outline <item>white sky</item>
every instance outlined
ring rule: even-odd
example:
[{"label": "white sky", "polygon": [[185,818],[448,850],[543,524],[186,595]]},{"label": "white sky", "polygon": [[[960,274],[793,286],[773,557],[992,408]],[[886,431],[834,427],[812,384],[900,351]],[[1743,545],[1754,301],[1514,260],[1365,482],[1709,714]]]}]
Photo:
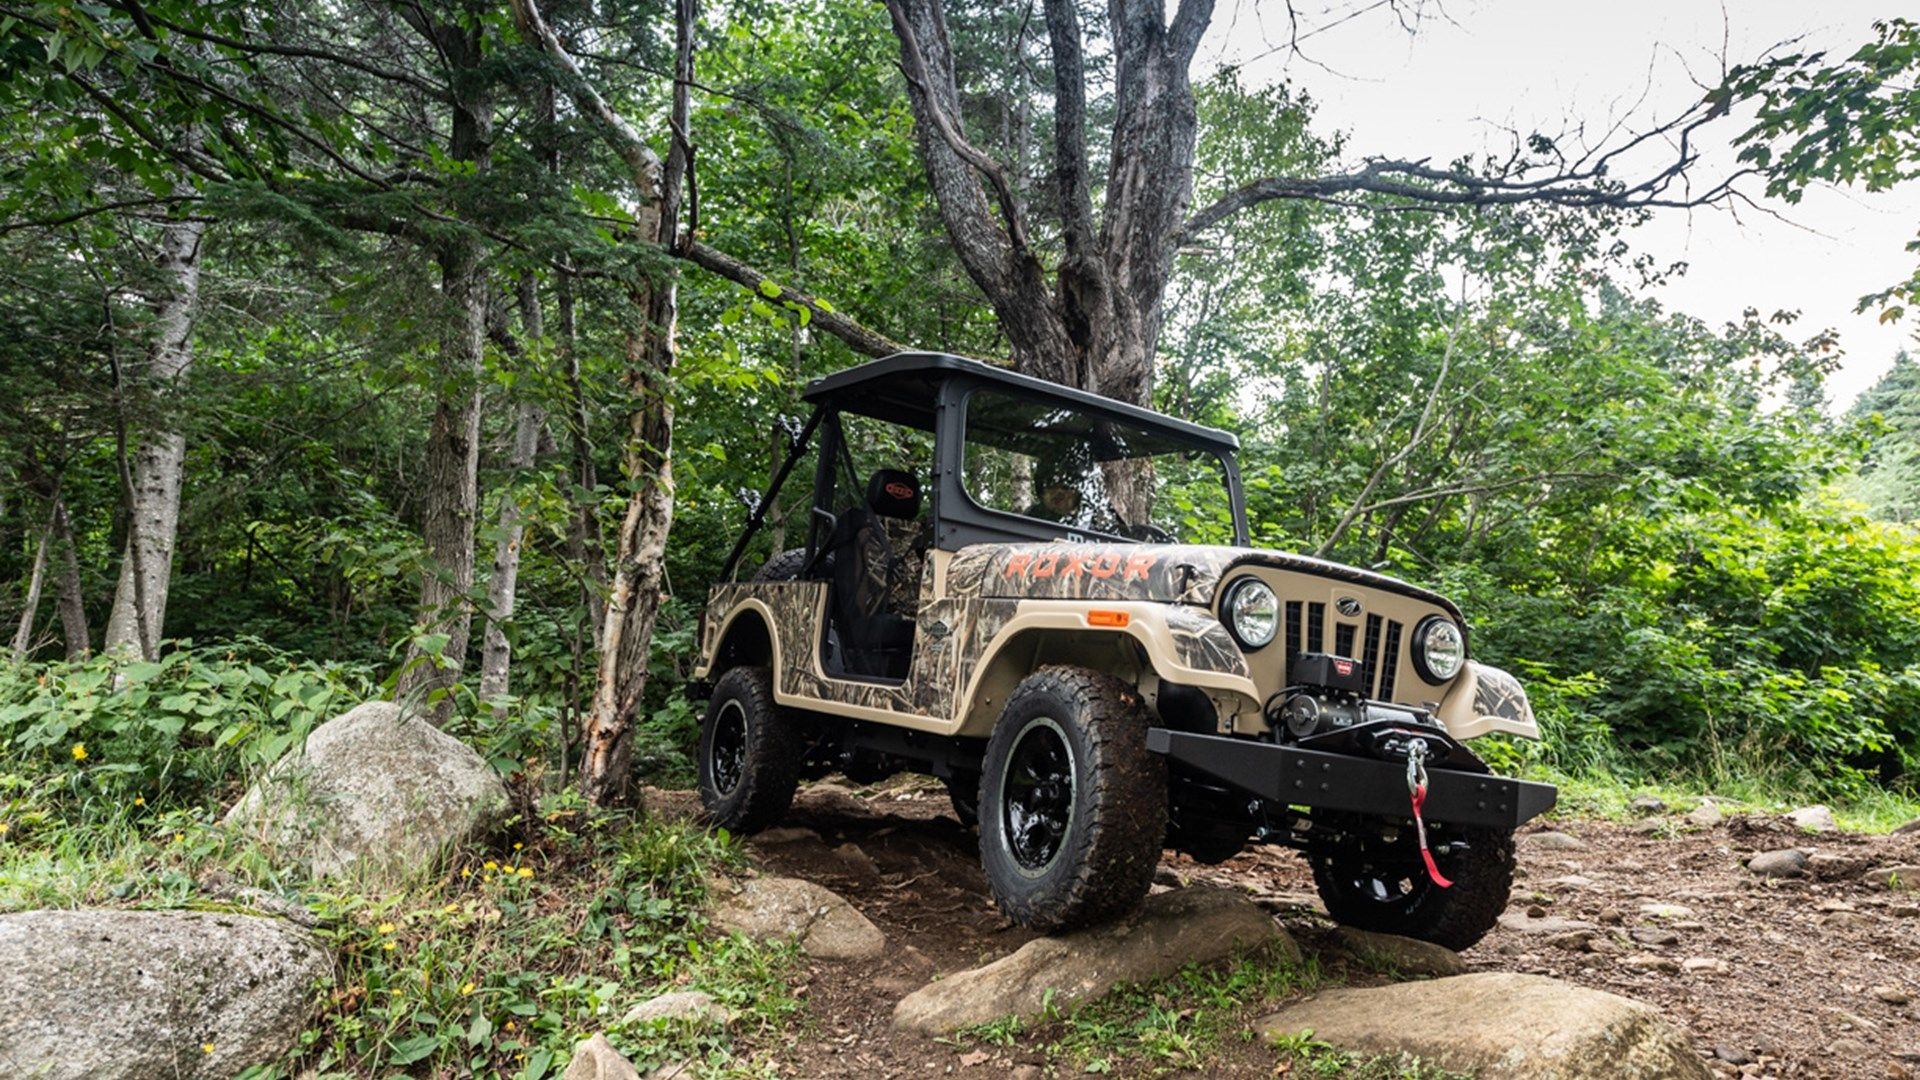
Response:
[{"label": "white sky", "polygon": [[[1507,143],[1504,127],[1557,133],[1577,119],[1593,130],[1629,110],[1642,127],[1685,110],[1720,75],[1722,53],[1734,65],[1799,36],[1795,49],[1824,48],[1842,57],[1870,37],[1872,20],[1901,12],[1899,1],[1615,0],[1447,0],[1443,14],[1408,37],[1376,0],[1295,0],[1305,26],[1335,24],[1345,12],[1355,16],[1301,41],[1302,58],[1281,47],[1287,38],[1286,7],[1274,2],[1223,0],[1197,67],[1243,62],[1249,86],[1289,78],[1317,99],[1321,127],[1349,132],[1348,156],[1432,157],[1436,163]],[[1907,278],[1920,256],[1902,250],[1920,229],[1920,183],[1872,196],[1852,190],[1813,190],[1798,207],[1779,206],[1787,222],[1748,211],[1735,218],[1721,211],[1665,211],[1629,238],[1663,263],[1685,259],[1689,273],[1655,293],[1666,305],[1717,323],[1738,318],[1745,308],[1801,310],[1788,336],[1805,339],[1826,326],[1837,329],[1845,355],[1842,369],[1828,380],[1832,408],[1842,410],[1888,368],[1898,348],[1915,348],[1916,317],[1882,327],[1875,311],[1853,314],[1858,297]],[[1716,138],[1729,139],[1740,127],[1728,122]],[[1723,169],[1732,163],[1729,151],[1716,159]]]}]

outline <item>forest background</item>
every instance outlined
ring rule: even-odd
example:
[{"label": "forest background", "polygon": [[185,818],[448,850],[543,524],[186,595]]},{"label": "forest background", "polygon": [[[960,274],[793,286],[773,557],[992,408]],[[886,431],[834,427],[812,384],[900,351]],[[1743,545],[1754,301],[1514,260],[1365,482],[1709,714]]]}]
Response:
[{"label": "forest background", "polygon": [[[1459,599],[1481,657],[1523,675],[1547,739],[1502,750],[1503,764],[1620,784],[1679,783],[1770,799],[1911,800],[1920,761],[1920,371],[1907,357],[1843,416],[1830,413],[1822,386],[1842,343],[1781,311],[1718,327],[1660,307],[1641,291],[1668,274],[1623,238],[1641,216],[1687,206],[1784,212],[1813,183],[1883,190],[1920,172],[1919,41],[1909,21],[1859,27],[1855,54],[1741,57],[1693,109],[1601,133],[1516,133],[1509,153],[1436,164],[1360,156],[1289,86],[1244,86],[1235,70],[1181,72],[1213,5],[970,2],[277,3],[0,3],[0,580],[11,662],[0,669],[0,823],[15,839],[78,813],[204,814],[321,720],[377,693],[411,699],[508,770],[609,803],[632,798],[631,777],[682,782],[698,716],[683,690],[703,594],[796,428],[804,382],[904,344],[999,360],[1237,432],[1257,543],[1375,566]],[[788,490],[754,559],[790,544],[804,492]],[[1908,319],[1919,276],[1861,301],[1888,321]],[[1734,174],[1706,177],[1695,147],[1711,136],[1742,150]]]}]

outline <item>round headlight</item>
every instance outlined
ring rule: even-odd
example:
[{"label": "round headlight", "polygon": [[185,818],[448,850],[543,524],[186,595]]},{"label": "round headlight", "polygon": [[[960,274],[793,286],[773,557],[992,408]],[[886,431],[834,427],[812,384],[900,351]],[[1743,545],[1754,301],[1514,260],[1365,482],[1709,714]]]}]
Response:
[{"label": "round headlight", "polygon": [[1419,675],[1427,682],[1433,684],[1444,683],[1458,674],[1465,661],[1464,635],[1456,624],[1441,616],[1429,616],[1416,626],[1412,642],[1412,657]]},{"label": "round headlight", "polygon": [[1255,578],[1243,578],[1229,590],[1226,605],[1227,624],[1235,639],[1246,649],[1257,649],[1266,645],[1274,639],[1277,630],[1279,605],[1276,595],[1268,585]]}]

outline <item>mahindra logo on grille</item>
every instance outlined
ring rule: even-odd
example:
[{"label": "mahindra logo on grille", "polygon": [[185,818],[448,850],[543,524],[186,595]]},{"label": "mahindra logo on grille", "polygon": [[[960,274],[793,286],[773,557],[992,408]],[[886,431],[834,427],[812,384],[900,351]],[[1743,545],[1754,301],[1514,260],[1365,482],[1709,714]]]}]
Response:
[{"label": "mahindra logo on grille", "polygon": [[1351,618],[1359,615],[1363,609],[1362,603],[1358,598],[1350,596],[1343,596],[1336,599],[1335,605],[1340,614]]}]

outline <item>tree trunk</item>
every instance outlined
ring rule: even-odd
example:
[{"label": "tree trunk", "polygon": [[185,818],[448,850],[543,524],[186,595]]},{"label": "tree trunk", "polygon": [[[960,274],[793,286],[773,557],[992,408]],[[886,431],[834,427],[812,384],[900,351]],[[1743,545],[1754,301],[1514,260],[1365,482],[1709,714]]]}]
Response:
[{"label": "tree trunk", "polygon": [[[445,724],[453,710],[452,692],[464,665],[471,625],[481,401],[480,388],[489,301],[481,240],[464,232],[441,241],[434,255],[441,269],[446,322],[440,340],[437,401],[427,443],[424,481],[427,489],[421,526],[426,555],[416,633],[397,681],[396,699],[426,703],[424,714],[435,724]],[[477,70],[482,60],[481,29],[432,25],[425,27],[452,70],[455,90],[448,150],[450,158],[485,168],[492,127],[492,101]],[[443,638],[438,649],[427,648],[421,638]]]},{"label": "tree trunk", "polygon": [[57,582],[57,606],[61,620],[67,660],[74,661],[85,659],[91,652],[90,632],[86,617],[77,553],[70,522],[63,499],[56,497],[53,504],[53,518],[54,536],[60,560],[59,574]]},{"label": "tree trunk", "polygon": [[158,266],[166,289],[152,300],[157,315],[144,378],[159,406],[151,430],[145,433],[132,463],[128,539],[106,632],[105,650],[122,655],[154,659],[162,636],[179,515],[186,438],[166,420],[171,395],[193,361],[192,335],[200,281],[200,249],[205,227],[202,221],[171,222],[163,232]]},{"label": "tree trunk", "polygon": [[[483,701],[495,701],[507,695],[512,647],[504,628],[513,619],[524,529],[524,517],[519,504],[520,484],[526,472],[533,467],[545,421],[545,411],[535,402],[523,402],[518,406],[513,447],[510,456],[510,477],[499,508],[499,536],[488,584],[488,620],[483,642],[480,696]],[[524,336],[530,347],[541,340],[544,335],[537,285],[531,273],[521,278],[520,309]],[[506,708],[504,704],[494,704],[495,716],[504,719]]]},{"label": "tree trunk", "polygon": [[42,531],[29,577],[23,609],[12,644],[12,661],[17,665],[25,660],[31,648],[33,628],[42,593],[53,528],[51,521]]},{"label": "tree trunk", "polygon": [[[672,520],[673,484],[670,453],[673,416],[666,380],[675,362],[677,305],[676,280],[665,276],[640,280],[630,286],[631,318],[626,335],[626,386],[632,403],[623,463],[630,493],[618,540],[592,706],[585,722],[580,787],[589,800],[600,806],[638,801],[631,783],[632,728],[646,683],[649,646],[661,599],[665,546]],[[634,233],[643,241],[677,251],[681,187],[692,161],[688,126],[696,0],[676,0],[676,58],[669,157],[664,165],[639,133],[597,93],[541,15],[535,0],[515,0],[515,10],[525,34],[556,61],[569,81],[577,107],[597,125],[607,143],[625,163],[639,204]]]}]

